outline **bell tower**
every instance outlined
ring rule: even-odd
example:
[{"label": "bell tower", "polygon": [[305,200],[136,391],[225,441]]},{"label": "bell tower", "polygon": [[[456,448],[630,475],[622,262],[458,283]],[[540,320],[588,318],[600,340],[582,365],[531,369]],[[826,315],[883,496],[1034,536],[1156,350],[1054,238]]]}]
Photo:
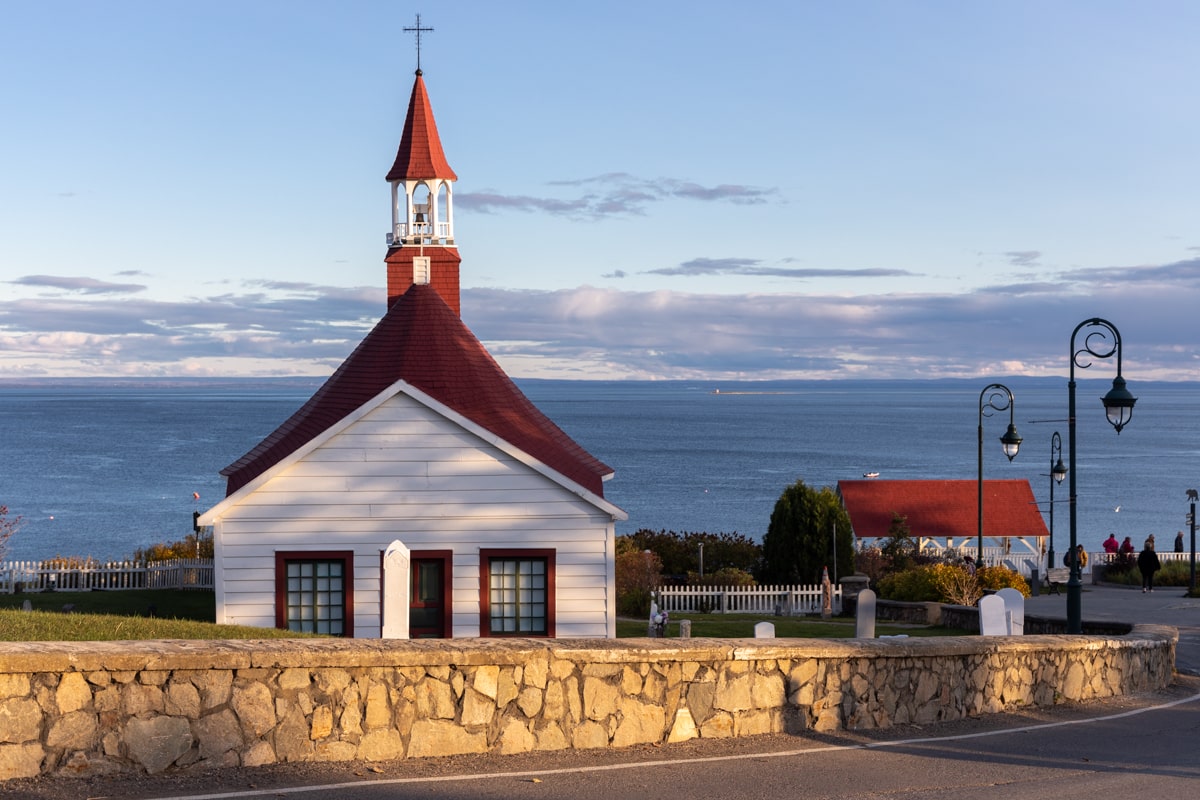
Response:
[{"label": "bell tower", "polygon": [[460,257],[454,240],[453,185],[457,177],[445,158],[420,67],[420,33],[433,29],[421,27],[418,15],[416,28],[405,28],[417,34],[418,66],[400,143],[394,163],[386,176],[391,189],[391,229],[386,238],[388,249],[386,263],[389,307],[414,284],[430,284],[456,313],[460,315],[459,280]]}]

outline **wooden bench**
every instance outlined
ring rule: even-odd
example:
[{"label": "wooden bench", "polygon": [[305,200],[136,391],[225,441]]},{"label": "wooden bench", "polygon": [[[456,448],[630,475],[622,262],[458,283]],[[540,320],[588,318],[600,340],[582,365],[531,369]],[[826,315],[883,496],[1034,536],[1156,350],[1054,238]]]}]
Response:
[{"label": "wooden bench", "polygon": [[1070,575],[1070,569],[1065,567],[1047,568],[1045,578],[1050,587],[1050,593],[1055,594],[1060,594],[1059,588],[1061,584],[1068,583]]}]

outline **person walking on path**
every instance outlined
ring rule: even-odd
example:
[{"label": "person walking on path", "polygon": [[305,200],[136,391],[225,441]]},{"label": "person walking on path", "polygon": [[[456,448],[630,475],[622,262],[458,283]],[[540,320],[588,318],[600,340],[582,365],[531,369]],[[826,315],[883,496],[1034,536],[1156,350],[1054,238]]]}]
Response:
[{"label": "person walking on path", "polygon": [[1179,553],[1184,553],[1184,539],[1183,532],[1179,531],[1175,539],[1174,546],[1174,552]]},{"label": "person walking on path", "polygon": [[1153,592],[1153,580],[1154,574],[1161,566],[1159,558],[1154,549],[1153,537],[1146,540],[1144,547],[1138,557],[1138,567],[1142,577],[1142,593]]},{"label": "person walking on path", "polygon": [[1119,544],[1115,536],[1115,533],[1110,533],[1110,536],[1103,543],[1103,549],[1108,554],[1117,554],[1119,549]]}]

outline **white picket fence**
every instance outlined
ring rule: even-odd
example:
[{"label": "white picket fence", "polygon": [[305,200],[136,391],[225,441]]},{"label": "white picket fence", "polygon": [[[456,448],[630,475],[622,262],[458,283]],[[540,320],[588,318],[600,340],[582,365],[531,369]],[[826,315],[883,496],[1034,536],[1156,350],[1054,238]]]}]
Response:
[{"label": "white picket fence", "polygon": [[[662,586],[655,591],[655,598],[660,610],[672,613],[711,613],[728,614],[737,613],[779,615],[820,614],[824,608],[821,584],[786,586]],[[834,585],[831,589],[832,614],[841,614],[842,587]]]},{"label": "white picket fence", "polygon": [[79,591],[122,589],[214,589],[214,572],[212,559],[181,559],[148,563],[127,561],[102,563],[97,561],[73,559],[65,563],[58,559],[43,561],[16,561],[0,562],[0,592],[11,594],[16,592]]}]

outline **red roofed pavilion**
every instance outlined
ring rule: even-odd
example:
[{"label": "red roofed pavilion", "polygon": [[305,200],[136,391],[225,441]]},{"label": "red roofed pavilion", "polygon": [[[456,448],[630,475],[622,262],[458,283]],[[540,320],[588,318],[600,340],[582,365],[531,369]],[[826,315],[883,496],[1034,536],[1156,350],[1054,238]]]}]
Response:
[{"label": "red roofed pavilion", "polygon": [[[886,539],[895,513],[905,518],[912,536],[922,548],[930,541],[946,547],[976,540],[978,533],[978,482],[974,480],[867,480],[839,480],[838,490],[858,541]],[[1006,551],[1016,540],[1031,553],[1040,553],[1042,540],[1048,533],[1028,480],[984,480],[984,539],[1004,542]]]},{"label": "red roofed pavilion", "polygon": [[392,223],[385,256],[388,302],[382,319],[310,400],[261,442],[221,472],[227,479],[227,497],[198,520],[214,530],[218,622],[383,638],[478,636],[615,636],[615,522],[626,514],[604,499],[603,484],[614,472],[575,442],[531,403],[461,320],[459,313],[459,253],[455,242],[452,197],[455,175],[444,155],[421,70],[417,72],[395,161],[389,172]]}]

